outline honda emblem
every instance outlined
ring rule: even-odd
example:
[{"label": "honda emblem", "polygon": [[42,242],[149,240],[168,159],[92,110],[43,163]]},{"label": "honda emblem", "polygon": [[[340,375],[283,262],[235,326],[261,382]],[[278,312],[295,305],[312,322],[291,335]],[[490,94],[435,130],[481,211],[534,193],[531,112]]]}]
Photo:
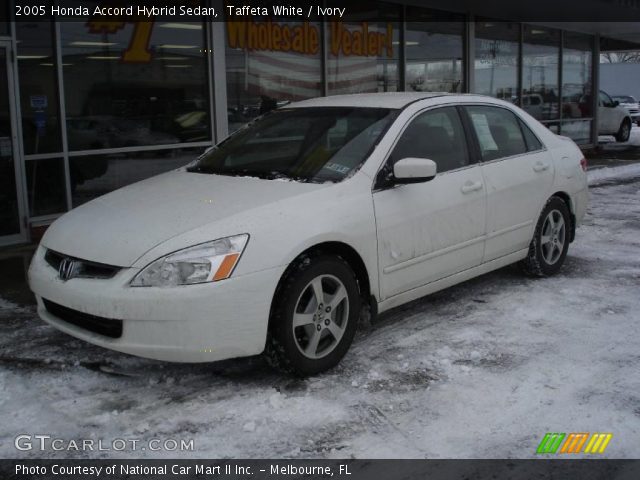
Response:
[{"label": "honda emblem", "polygon": [[77,262],[69,258],[64,258],[61,262],[58,269],[59,278],[64,281],[66,281],[74,277],[76,273],[77,269]]}]

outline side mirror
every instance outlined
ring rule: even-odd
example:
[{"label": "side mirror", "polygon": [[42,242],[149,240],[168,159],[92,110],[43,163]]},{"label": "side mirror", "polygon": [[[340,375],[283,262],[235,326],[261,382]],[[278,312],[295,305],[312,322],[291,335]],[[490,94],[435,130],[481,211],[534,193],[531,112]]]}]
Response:
[{"label": "side mirror", "polygon": [[393,171],[395,179],[394,183],[401,184],[407,184],[427,182],[435,178],[437,171],[437,166],[435,162],[429,159],[408,157],[400,160],[394,164]]},{"label": "side mirror", "polygon": [[616,100],[614,102],[613,100],[612,107],[614,108],[619,106],[620,104],[620,102]]}]

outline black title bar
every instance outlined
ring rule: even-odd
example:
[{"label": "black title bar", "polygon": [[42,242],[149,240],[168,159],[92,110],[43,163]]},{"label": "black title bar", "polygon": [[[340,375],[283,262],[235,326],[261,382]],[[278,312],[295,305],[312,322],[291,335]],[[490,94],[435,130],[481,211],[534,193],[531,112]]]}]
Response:
[{"label": "black title bar", "polygon": [[0,460],[0,479],[5,480],[14,479],[105,480],[144,479],[165,480],[207,479],[230,480],[241,479],[264,480],[299,480],[331,478],[335,480],[401,480],[526,479],[558,479],[605,480],[640,478],[640,460],[555,460],[542,459],[538,460]]},{"label": "black title bar", "polygon": [[[377,2],[368,0],[339,1],[335,0],[276,1],[254,0],[223,1],[201,0],[10,0],[10,19],[18,22],[51,19],[62,21],[85,20],[87,16],[106,21],[138,21],[156,19],[186,22],[248,20],[268,17],[292,21],[328,21],[338,19],[349,20],[388,21],[389,8],[381,8]],[[492,18],[496,20],[530,22],[640,22],[640,0],[493,0],[489,3],[474,0],[404,0],[396,2],[385,2],[387,6],[391,4],[420,7]],[[406,21],[424,21],[420,15],[407,13]],[[416,11],[408,8],[407,12]]]}]

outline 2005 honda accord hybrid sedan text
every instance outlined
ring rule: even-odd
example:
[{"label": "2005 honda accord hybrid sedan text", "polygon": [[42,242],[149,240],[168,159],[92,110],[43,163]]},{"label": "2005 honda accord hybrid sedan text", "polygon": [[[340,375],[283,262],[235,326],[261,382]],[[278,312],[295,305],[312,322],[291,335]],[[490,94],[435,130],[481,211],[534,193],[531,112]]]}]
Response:
[{"label": "2005 honda accord hybrid sedan text", "polygon": [[518,261],[527,273],[543,277],[559,271],[587,206],[586,160],[573,141],[556,135],[520,109],[504,101],[473,95],[394,93],[324,97],[291,104],[267,114],[243,128],[187,166],[109,193],[62,216],[46,232],[30,266],[30,284],[37,297],[39,316],[66,333],[107,348],[149,358],[181,362],[204,362],[263,353],[270,363],[297,376],[314,374],[335,366],[348,351],[362,312],[380,312]]}]

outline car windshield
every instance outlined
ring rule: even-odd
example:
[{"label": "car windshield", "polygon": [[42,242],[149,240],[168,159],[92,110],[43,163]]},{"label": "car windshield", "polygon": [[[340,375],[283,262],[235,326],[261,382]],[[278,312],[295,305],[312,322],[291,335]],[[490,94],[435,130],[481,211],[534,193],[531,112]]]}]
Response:
[{"label": "car windshield", "polygon": [[378,108],[343,107],[324,107],[320,108],[293,108],[277,110],[263,116],[235,133],[217,146],[204,153],[188,170],[192,172],[224,175],[249,176],[270,179],[290,179],[305,182],[339,182],[357,170],[369,155],[397,114],[397,110]]}]

